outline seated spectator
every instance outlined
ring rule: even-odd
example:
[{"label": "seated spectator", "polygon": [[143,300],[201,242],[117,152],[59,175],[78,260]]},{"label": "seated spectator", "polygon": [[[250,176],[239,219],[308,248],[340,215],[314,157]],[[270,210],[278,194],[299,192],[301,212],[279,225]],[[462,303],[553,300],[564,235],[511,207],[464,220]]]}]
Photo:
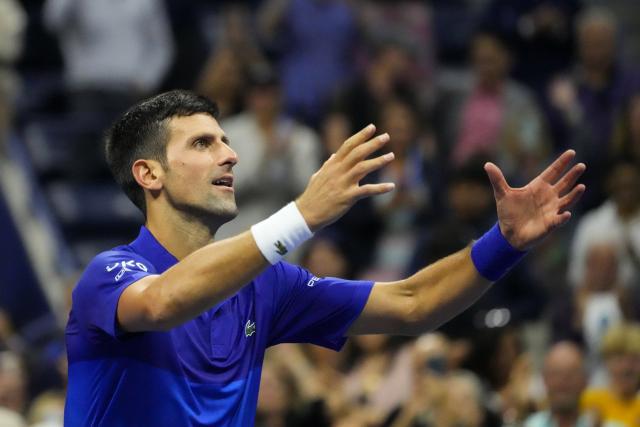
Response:
[{"label": "seated spectator", "polygon": [[588,414],[580,413],[580,399],[583,391],[586,387],[586,368],[581,350],[576,344],[567,341],[557,343],[550,348],[546,355],[543,370],[543,377],[546,391],[547,409],[531,415],[524,423],[524,427],[595,427],[593,418]]},{"label": "seated spectator", "polygon": [[[320,167],[320,142],[315,132],[286,115],[281,108],[281,91],[279,81],[271,69],[261,67],[251,71],[251,81],[247,96],[247,108],[245,112],[222,121],[221,125],[235,150],[241,160],[234,169],[234,185],[237,203],[241,207],[240,213],[234,220],[223,227],[217,237],[222,238],[232,236],[247,229],[252,225],[274,213],[281,206],[299,195],[304,189],[311,175]],[[242,142],[234,145],[233,140]]]},{"label": "seated spectator", "polygon": [[251,69],[262,66],[266,66],[266,60],[258,44],[256,34],[250,30],[252,17],[242,5],[233,5],[222,10],[213,31],[217,33],[212,51],[196,85],[197,91],[215,101],[220,111],[220,118],[223,119],[242,112],[245,99],[245,88],[248,82],[247,75]]},{"label": "seated spectator", "polygon": [[608,374],[608,382],[606,386],[589,388],[583,395],[581,403],[583,410],[590,410],[595,412],[598,418],[604,426],[627,427],[638,427],[640,419],[640,396],[638,392],[640,385],[640,324],[630,323],[613,327],[606,333],[601,347],[602,355],[605,360]]},{"label": "seated spectator", "polygon": [[340,235],[325,231],[318,234],[309,242],[304,251],[301,261],[301,266],[308,270],[318,277],[338,277],[350,279],[354,279],[354,273],[353,268],[346,254],[346,244]]},{"label": "seated spectator", "polygon": [[640,165],[640,91],[631,97],[628,102],[626,107],[623,111],[617,125],[613,141],[613,153],[614,157],[622,158],[626,158]]},{"label": "seated spectator", "polygon": [[497,30],[512,41],[516,54],[514,59],[513,76],[533,90],[542,101],[548,82],[560,72],[565,72],[572,64],[574,53],[573,26],[580,4],[579,0],[524,0],[519,1],[501,0],[491,0],[484,11],[483,26]]},{"label": "seated spectator", "polygon": [[22,414],[26,408],[28,396],[27,393],[27,383],[26,374],[20,358],[15,353],[8,351],[0,351],[0,408],[5,408]]},{"label": "seated spectator", "polygon": [[436,107],[438,116],[435,120],[438,140],[443,142],[454,166],[458,167],[468,162],[475,157],[486,157],[500,164],[506,174],[521,179],[531,177],[540,169],[541,163],[548,154],[548,145],[545,135],[545,123],[532,94],[521,85],[508,78],[511,61],[509,50],[504,40],[497,34],[483,30],[475,35],[471,48],[471,75],[461,77],[441,86]]},{"label": "seated spectator", "polygon": [[259,391],[255,426],[260,427],[296,427],[302,425],[308,427],[329,427],[330,421],[322,399],[309,400],[291,372],[281,364],[266,362],[262,368],[261,385]]},{"label": "seated spectator", "polygon": [[[365,198],[356,203],[345,215],[325,229],[332,238],[337,238],[344,255],[350,264],[350,273],[355,277],[360,277],[360,273],[370,266],[382,227],[380,218],[376,214],[372,198]],[[324,119],[321,128],[323,160],[328,159],[331,153],[335,153],[338,149],[352,134],[352,122],[346,115],[340,112],[332,112]],[[375,177],[365,177],[361,184],[374,183]]]},{"label": "seated spectator", "polygon": [[377,179],[381,182],[394,182],[396,186],[394,191],[372,201],[382,223],[380,241],[373,266],[389,279],[400,277],[406,270],[416,243],[416,228],[426,221],[427,214],[435,210],[433,192],[438,174],[437,161],[435,161],[435,141],[421,128],[417,110],[412,103],[397,98],[385,104],[381,111],[381,120],[378,127],[381,132],[388,132],[391,138],[386,148],[394,153],[395,160],[377,173]]},{"label": "seated spectator", "polygon": [[57,391],[47,391],[37,396],[31,404],[28,413],[27,418],[31,427],[63,427],[63,417],[64,413],[65,397],[64,393]]},{"label": "seated spectator", "polygon": [[485,407],[484,393],[479,379],[471,372],[450,370],[451,344],[444,336],[438,333],[430,333],[422,336],[416,340],[413,355],[413,389],[409,399],[391,415],[384,425],[395,427],[416,427],[420,426],[439,427],[450,427],[459,426],[480,427],[499,426],[499,419]]},{"label": "seated spectator", "polygon": [[314,126],[318,124],[336,87],[347,82],[353,72],[353,56],[357,31],[355,10],[351,2],[342,0],[330,1],[288,0],[268,0],[263,3],[259,16],[259,22],[263,38],[269,48],[278,58],[278,67],[282,81],[284,109],[292,116],[304,122]]},{"label": "seated spectator", "polygon": [[22,416],[16,412],[0,407],[0,425],[4,427],[26,427],[27,425]]},{"label": "seated spectator", "polygon": [[[493,194],[488,180],[482,168],[482,161],[478,159],[452,171],[446,191],[447,210],[420,233],[421,239],[417,246],[408,273],[416,272],[423,265],[427,265],[444,256],[467,245],[495,222],[495,212],[493,206]],[[545,302],[545,296],[525,261],[494,285],[471,307],[440,328],[452,339],[468,342],[474,333],[483,333],[487,327],[511,325],[518,326],[525,322],[533,320],[540,316],[542,307]],[[498,316],[504,324],[496,325],[493,316]]]},{"label": "seated spectator", "polygon": [[344,395],[351,406],[357,410],[364,410],[367,414],[368,422],[379,423],[386,419],[391,411],[409,398],[412,372],[411,362],[412,356],[412,348],[410,344],[403,345],[401,340],[383,335],[362,335],[353,338],[349,343],[353,365],[344,378]]},{"label": "seated spectator", "polygon": [[362,26],[362,36],[367,44],[397,43],[405,46],[411,54],[413,59],[410,71],[411,79],[416,81],[420,100],[425,102],[433,87],[433,78],[435,70],[435,54],[436,44],[434,39],[431,6],[426,2],[418,0],[402,0],[398,1],[376,0],[366,0],[358,3],[360,22]]},{"label": "seated spectator", "polygon": [[602,205],[587,213],[578,223],[571,247],[568,271],[569,282],[576,287],[585,282],[585,276],[587,265],[587,253],[590,247],[595,243],[609,242],[615,246],[617,250],[618,279],[623,286],[630,287],[636,282],[640,271],[640,188],[638,184],[640,180],[640,166],[627,160],[623,160],[613,165],[607,181],[609,197]]},{"label": "seated spectator", "polygon": [[640,74],[620,61],[618,55],[618,28],[616,18],[605,8],[591,8],[581,13],[577,19],[577,33],[579,60],[576,68],[570,76],[559,78],[550,85],[550,98],[555,110],[554,124],[563,140],[568,142],[571,147],[576,149],[579,157],[590,166],[581,179],[589,189],[581,201],[581,209],[588,210],[602,203],[605,197],[603,179],[606,174],[606,161],[614,150],[611,143],[614,133],[615,120],[632,95],[636,93],[640,87]]},{"label": "seated spectator", "polygon": [[361,129],[370,123],[378,123],[383,118],[381,110],[383,106],[397,98],[409,98],[415,95],[419,82],[411,76],[415,61],[407,47],[398,43],[386,42],[372,46],[371,59],[358,78],[337,93],[333,103],[333,112],[342,114],[351,122],[352,128],[350,134]]}]

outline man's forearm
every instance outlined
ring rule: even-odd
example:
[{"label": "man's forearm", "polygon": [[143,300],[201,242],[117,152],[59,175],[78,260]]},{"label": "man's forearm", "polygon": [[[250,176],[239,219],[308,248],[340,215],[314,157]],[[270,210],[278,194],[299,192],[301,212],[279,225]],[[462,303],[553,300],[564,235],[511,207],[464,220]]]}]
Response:
[{"label": "man's forearm", "polygon": [[480,276],[471,258],[471,245],[436,262],[403,281],[403,285],[409,290],[414,301],[412,305],[413,311],[410,321],[406,325],[407,331],[402,331],[413,336],[436,328],[466,309],[482,295],[492,283]]}]

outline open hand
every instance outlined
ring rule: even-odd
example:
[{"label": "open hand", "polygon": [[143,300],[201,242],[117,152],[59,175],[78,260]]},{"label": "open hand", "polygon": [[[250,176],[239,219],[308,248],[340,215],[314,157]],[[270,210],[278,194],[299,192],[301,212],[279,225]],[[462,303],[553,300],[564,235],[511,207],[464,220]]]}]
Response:
[{"label": "open hand", "polygon": [[369,125],[345,141],[342,145],[322,166],[311,178],[307,187],[303,193],[296,201],[297,206],[310,229],[314,232],[338,219],[357,201],[366,197],[386,193],[395,189],[394,183],[385,183],[360,185],[359,183],[364,177],[390,163],[395,158],[391,152],[369,160],[368,157],[383,147],[390,140],[387,133],[374,137],[375,126]]},{"label": "open hand", "polygon": [[583,184],[575,184],[586,168],[583,163],[576,164],[566,171],[575,156],[575,151],[567,150],[539,175],[525,186],[520,188],[513,188],[508,185],[500,169],[493,163],[485,163],[485,169],[490,179],[496,201],[499,225],[502,233],[512,246],[520,250],[527,250],[543,239],[556,228],[566,223],[571,217],[570,208],[580,199],[586,188]]}]

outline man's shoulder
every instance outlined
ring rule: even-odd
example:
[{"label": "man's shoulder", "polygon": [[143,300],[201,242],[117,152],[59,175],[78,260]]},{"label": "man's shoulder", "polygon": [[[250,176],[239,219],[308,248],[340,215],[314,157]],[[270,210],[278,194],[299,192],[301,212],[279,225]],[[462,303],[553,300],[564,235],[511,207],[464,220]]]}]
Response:
[{"label": "man's shoulder", "polygon": [[126,273],[136,271],[153,274],[155,273],[155,268],[151,262],[136,252],[129,245],[122,245],[98,254],[91,260],[81,275],[78,285],[85,283],[91,283],[103,277],[113,278],[116,281]]}]

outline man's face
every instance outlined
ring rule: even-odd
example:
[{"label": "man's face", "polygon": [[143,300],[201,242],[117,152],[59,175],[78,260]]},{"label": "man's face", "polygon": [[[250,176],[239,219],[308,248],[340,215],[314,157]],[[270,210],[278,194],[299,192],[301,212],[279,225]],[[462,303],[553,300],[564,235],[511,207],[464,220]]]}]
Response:
[{"label": "man's face", "polygon": [[582,359],[578,352],[569,348],[558,348],[550,354],[549,354],[545,363],[543,375],[548,397],[550,407],[555,412],[563,413],[577,411],[580,396],[586,384],[586,379]]},{"label": "man's face", "polygon": [[238,161],[236,153],[229,147],[227,138],[216,120],[207,114],[195,114],[190,116],[171,118],[168,125],[169,135],[166,152],[167,166],[163,179],[163,190],[167,200],[173,208],[193,216],[229,221],[238,214],[233,186],[233,167]]},{"label": "man's face", "polygon": [[578,35],[579,52],[583,63],[587,68],[592,68],[601,71],[607,70],[613,63],[616,49],[615,29],[608,24],[603,22],[591,22],[580,29]]},{"label": "man's face", "polygon": [[472,48],[472,65],[478,82],[484,87],[489,89],[493,89],[505,80],[508,74],[510,65],[509,55],[505,47],[502,46],[499,41],[489,36],[481,35],[474,40]]}]

